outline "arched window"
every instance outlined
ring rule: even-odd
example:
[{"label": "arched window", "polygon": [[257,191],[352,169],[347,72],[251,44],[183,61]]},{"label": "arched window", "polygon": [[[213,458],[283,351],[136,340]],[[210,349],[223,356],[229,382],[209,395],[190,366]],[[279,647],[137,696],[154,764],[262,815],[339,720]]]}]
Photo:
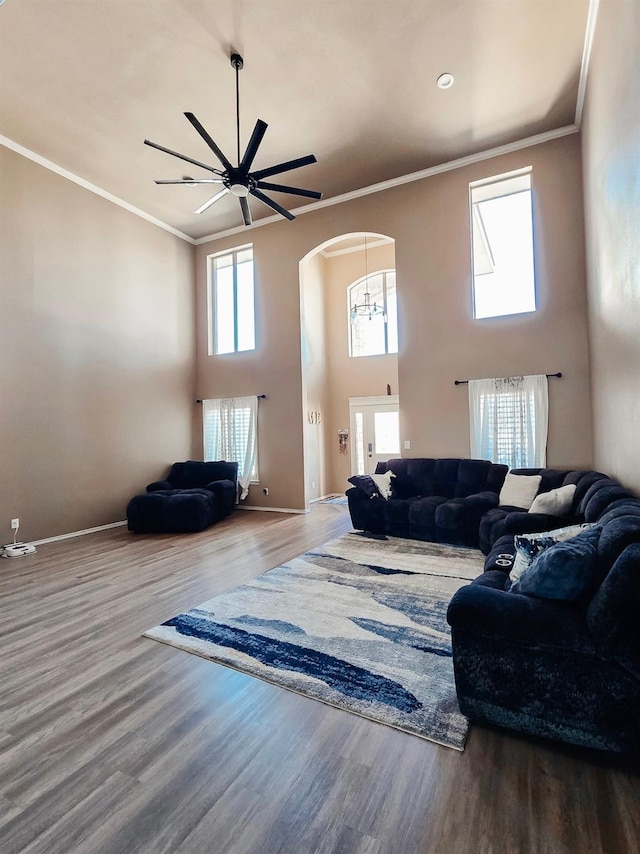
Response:
[{"label": "arched window", "polygon": [[391,269],[372,273],[350,285],[347,290],[349,321],[349,354],[354,357],[398,353],[396,278],[395,270]]}]

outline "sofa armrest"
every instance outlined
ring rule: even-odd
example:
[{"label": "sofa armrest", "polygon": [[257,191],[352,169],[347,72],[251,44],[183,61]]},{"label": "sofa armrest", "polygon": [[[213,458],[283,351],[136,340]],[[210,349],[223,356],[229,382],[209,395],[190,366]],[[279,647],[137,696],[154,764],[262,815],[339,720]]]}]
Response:
[{"label": "sofa armrest", "polygon": [[154,492],[162,490],[168,490],[175,489],[169,481],[158,481],[150,484],[146,487],[146,492]]},{"label": "sofa armrest", "polygon": [[[352,501],[367,501],[371,500],[371,496],[368,495],[364,490],[357,486],[352,486],[346,490],[345,495]],[[379,497],[378,495],[373,497]]]},{"label": "sofa armrest", "polygon": [[535,649],[557,648],[595,655],[595,647],[588,633],[584,617],[577,608],[566,603],[539,599],[504,590],[506,575],[498,571],[488,571],[468,585],[459,589],[453,597],[448,608],[447,619],[453,630],[455,651],[455,633],[458,629],[466,634],[479,635],[504,642],[505,646],[516,643]]},{"label": "sofa armrest", "polygon": [[360,487],[352,486],[346,493],[351,520],[354,528],[372,533],[381,534],[385,533],[384,510],[385,500],[378,496],[369,497]]},{"label": "sofa armrest", "polygon": [[235,507],[237,496],[237,485],[234,481],[226,479],[220,479],[209,483],[203,489],[208,492],[212,493],[215,497],[219,510],[225,515],[231,512]]}]

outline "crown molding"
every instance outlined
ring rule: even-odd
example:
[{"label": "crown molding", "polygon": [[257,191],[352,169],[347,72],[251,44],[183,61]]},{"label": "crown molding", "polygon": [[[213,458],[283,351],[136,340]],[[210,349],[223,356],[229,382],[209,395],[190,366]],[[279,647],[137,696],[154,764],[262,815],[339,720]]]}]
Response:
[{"label": "crown molding", "polygon": [[187,242],[194,245],[195,239],[142,210],[65,169],[44,157],[23,146],[7,137],[0,135],[0,144],[56,174],[109,201],[116,205]]},{"label": "crown molding", "polygon": [[[328,259],[358,252],[362,252],[365,248],[365,242],[363,242],[346,248],[334,250],[330,250],[325,249],[321,250],[319,254]],[[395,242],[392,238],[383,238],[368,242],[367,240],[366,247],[367,249],[371,249],[380,247],[384,245],[389,245]]]},{"label": "crown molding", "polygon": [[595,34],[599,5],[599,0],[590,0],[587,17],[585,36],[576,103],[575,124],[579,130],[581,125],[585,99],[591,53]]},{"label": "crown molding", "polygon": [[[573,124],[479,152],[415,172],[292,209],[296,216],[336,205],[464,167],[489,159],[540,144],[578,132],[580,127]],[[194,238],[78,176],[5,136],[0,135],[0,144],[34,162],[168,232],[192,245],[200,245],[281,221],[282,217],[276,214],[265,217],[249,226],[237,226],[198,238]],[[591,0],[590,11],[593,6],[597,8],[598,0]],[[591,24],[595,28],[595,12]],[[588,58],[582,62],[586,70]],[[591,31],[590,44],[594,37]]]},{"label": "crown molding", "polygon": [[[298,207],[290,211],[297,216],[353,200],[437,175],[462,168],[486,160],[540,144],[579,132],[579,128],[573,124],[473,154],[402,176],[323,200]],[[283,219],[276,214],[261,219],[249,226],[238,226],[195,239],[195,245],[199,245],[264,226]]]}]

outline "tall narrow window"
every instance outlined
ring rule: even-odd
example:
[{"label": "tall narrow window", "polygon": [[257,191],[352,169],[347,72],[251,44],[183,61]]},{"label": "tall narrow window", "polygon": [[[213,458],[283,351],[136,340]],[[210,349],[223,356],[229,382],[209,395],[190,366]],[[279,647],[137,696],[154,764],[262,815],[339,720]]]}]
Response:
[{"label": "tall narrow window", "polygon": [[545,467],[548,423],[548,387],[546,375],[469,380],[470,435],[471,453],[472,458],[489,460],[507,465],[511,468]]},{"label": "tall narrow window", "polygon": [[257,415],[258,399],[254,396],[249,397],[203,400],[203,425],[204,461],[224,460],[239,463],[238,479],[241,486],[241,500],[247,496],[250,482],[258,480],[257,440]]},{"label": "tall narrow window", "polygon": [[224,354],[255,349],[255,322],[253,248],[249,246],[215,256],[211,260],[211,293],[210,301],[212,320],[209,353]]},{"label": "tall narrow window", "polygon": [[348,289],[348,301],[350,340],[350,356],[370,356],[398,352],[396,280],[395,270],[388,270],[368,275],[352,284]]},{"label": "tall narrow window", "polygon": [[532,212],[531,174],[529,170],[521,174],[494,178],[470,185],[474,318],[484,318],[536,311],[535,290]]}]

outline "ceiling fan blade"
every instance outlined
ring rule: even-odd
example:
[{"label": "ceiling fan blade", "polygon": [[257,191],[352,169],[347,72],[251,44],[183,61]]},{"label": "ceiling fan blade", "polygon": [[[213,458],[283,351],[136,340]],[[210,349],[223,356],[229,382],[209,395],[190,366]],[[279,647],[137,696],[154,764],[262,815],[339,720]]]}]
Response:
[{"label": "ceiling fan blade", "polygon": [[216,174],[221,175],[222,173],[217,169],[172,150],[146,139],[145,139],[143,143],[158,150],[171,155]]},{"label": "ceiling fan blade", "polygon": [[268,126],[264,121],[258,119],[255,126],[251,137],[244,154],[241,162],[239,168],[248,172],[250,169],[257,152],[259,146],[263,138]]},{"label": "ceiling fan blade", "polygon": [[319,200],[323,197],[321,192],[314,191],[266,182],[258,181],[257,186],[258,188],[290,194],[302,196]]},{"label": "ceiling fan blade", "polygon": [[317,162],[315,155],[309,155],[304,157],[299,158],[279,164],[275,166],[261,170],[252,173],[252,177],[257,180],[284,172],[292,170]]},{"label": "ceiling fan blade", "polygon": [[216,178],[214,179],[190,179],[186,180],[182,179],[167,179],[155,180],[156,184],[164,185],[169,184],[181,184],[185,185],[202,184],[210,184],[223,183],[223,178]]},{"label": "ceiling fan blade", "polygon": [[247,197],[240,197],[239,200],[241,208],[245,226],[250,226],[252,223],[252,218]]},{"label": "ceiling fan blade", "polygon": [[197,214],[201,214],[216,202],[230,192],[226,187],[220,191],[212,197],[206,202],[197,209],[194,213]]},{"label": "ceiling fan blade", "polygon": [[184,115],[207,144],[218,158],[226,171],[233,169],[232,165],[215,142],[201,124],[192,112],[185,112]]},{"label": "ceiling fan blade", "polygon": [[254,196],[281,215],[289,220],[293,220],[296,218],[293,214],[277,203],[269,198],[258,189],[255,188],[249,191]]}]

